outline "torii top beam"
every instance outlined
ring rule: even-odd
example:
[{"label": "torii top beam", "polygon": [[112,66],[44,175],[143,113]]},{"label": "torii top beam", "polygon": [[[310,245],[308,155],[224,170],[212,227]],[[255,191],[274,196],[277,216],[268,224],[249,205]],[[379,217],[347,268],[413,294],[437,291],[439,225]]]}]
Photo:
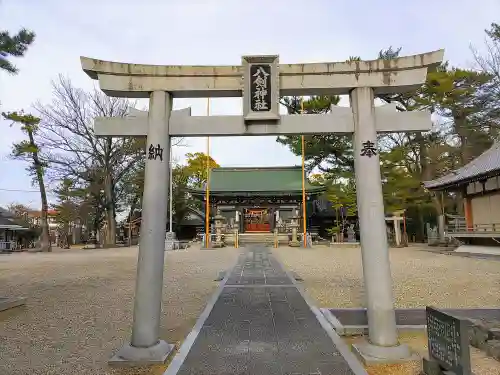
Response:
[{"label": "torii top beam", "polygon": [[[428,69],[432,69],[441,63],[444,56],[444,49],[432,52],[387,60],[383,60],[298,64],[279,64],[278,69],[280,95],[335,95],[348,94],[350,90],[360,87],[372,87],[375,94],[407,92],[420,87],[425,81]],[[104,61],[81,56],[82,69],[93,79],[99,80],[100,87],[107,95],[120,97],[147,98],[152,91],[167,91],[174,97],[188,98],[207,97],[241,97],[244,89],[245,64],[232,66],[179,66],[132,64]]]}]

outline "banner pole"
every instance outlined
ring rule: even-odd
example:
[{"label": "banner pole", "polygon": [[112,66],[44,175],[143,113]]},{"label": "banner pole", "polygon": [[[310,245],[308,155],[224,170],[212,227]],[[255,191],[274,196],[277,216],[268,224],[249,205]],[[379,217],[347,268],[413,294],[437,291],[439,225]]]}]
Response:
[{"label": "banner pole", "polygon": [[[207,176],[206,183],[206,204],[205,211],[206,216],[205,221],[205,247],[209,249],[210,243],[210,186],[210,136],[207,136],[207,141],[206,148],[207,146],[206,155],[206,172]],[[210,116],[210,98],[207,98],[207,116]]]},{"label": "banner pole", "polygon": [[[303,134],[301,137],[302,163],[302,202],[303,208],[302,212],[303,216],[303,245],[305,249],[307,246],[307,240],[306,236],[307,232],[307,218],[306,203],[305,180],[305,139]],[[301,114],[305,113],[304,112],[304,108],[303,97],[301,97]]]}]

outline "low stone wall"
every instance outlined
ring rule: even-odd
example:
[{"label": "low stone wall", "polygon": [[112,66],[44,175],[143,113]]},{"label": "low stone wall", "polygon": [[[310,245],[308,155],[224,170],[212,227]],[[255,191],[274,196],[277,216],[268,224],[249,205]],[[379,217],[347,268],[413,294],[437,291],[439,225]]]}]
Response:
[{"label": "low stone wall", "polygon": [[[500,309],[441,309],[443,312],[469,320],[471,324],[469,332],[469,337],[470,345],[482,351],[488,356],[500,361]],[[366,309],[362,308],[342,309],[334,309],[322,308],[320,310],[339,335],[344,336],[351,336],[364,335],[368,334],[368,325]],[[401,330],[426,330],[426,313],[424,308],[415,308],[413,309],[395,309],[397,327]]]},{"label": "low stone wall", "polygon": [[492,321],[488,321],[475,319],[469,319],[472,325],[469,334],[471,347],[472,346],[484,352],[489,356],[499,361],[500,361],[500,321],[496,320]]}]

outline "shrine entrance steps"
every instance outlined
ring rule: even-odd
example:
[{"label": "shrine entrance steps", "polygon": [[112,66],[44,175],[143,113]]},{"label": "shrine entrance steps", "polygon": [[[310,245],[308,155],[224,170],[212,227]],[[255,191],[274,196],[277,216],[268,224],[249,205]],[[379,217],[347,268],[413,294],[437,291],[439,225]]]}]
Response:
[{"label": "shrine entrance steps", "polygon": [[241,246],[250,245],[258,245],[256,244],[265,245],[271,245],[274,241],[274,234],[270,232],[247,232],[239,234],[238,239]]},{"label": "shrine entrance steps", "polygon": [[[247,232],[238,234],[238,239],[240,247],[256,245],[274,246],[274,233],[270,232]],[[288,234],[284,233],[280,233],[278,236],[278,244],[288,244],[289,240]],[[225,235],[225,242],[230,245],[234,244],[234,234],[229,233]]]},{"label": "shrine entrance steps", "polygon": [[361,374],[366,375],[366,371],[335,332],[331,328],[319,310],[307,303],[301,288],[265,246],[254,246],[243,250],[236,265],[225,278],[167,369],[164,375],[233,375],[237,374],[254,375],[302,375],[326,375]]}]

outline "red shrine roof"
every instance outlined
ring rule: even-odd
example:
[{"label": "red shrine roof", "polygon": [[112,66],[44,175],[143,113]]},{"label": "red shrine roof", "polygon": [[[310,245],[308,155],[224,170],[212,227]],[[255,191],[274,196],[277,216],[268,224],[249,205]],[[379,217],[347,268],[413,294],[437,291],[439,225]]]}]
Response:
[{"label": "red shrine roof", "polygon": [[424,181],[423,183],[424,187],[430,190],[443,190],[450,187],[461,185],[494,176],[500,175],[500,142],[495,142],[492,147],[476,158],[464,166],[446,175],[431,181]]}]

